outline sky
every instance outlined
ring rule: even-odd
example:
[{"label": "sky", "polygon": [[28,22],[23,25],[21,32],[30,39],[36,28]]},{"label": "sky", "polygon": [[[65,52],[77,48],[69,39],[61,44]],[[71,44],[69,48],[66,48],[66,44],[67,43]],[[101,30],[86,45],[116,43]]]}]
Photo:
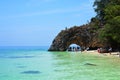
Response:
[{"label": "sky", "polygon": [[50,46],[53,40],[61,30],[64,30],[66,26],[67,27],[69,28],[73,26],[79,26],[87,23],[90,19],[96,15],[96,14],[94,11],[93,4],[94,0],[0,0],[0,46]]}]

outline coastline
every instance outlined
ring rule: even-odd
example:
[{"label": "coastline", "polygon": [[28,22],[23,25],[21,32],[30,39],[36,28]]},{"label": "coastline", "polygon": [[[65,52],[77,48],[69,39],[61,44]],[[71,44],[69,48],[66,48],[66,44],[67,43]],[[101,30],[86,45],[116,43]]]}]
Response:
[{"label": "coastline", "polygon": [[101,55],[111,57],[116,57],[120,58],[120,53],[118,52],[111,52],[111,54],[109,53],[98,53],[97,50],[91,50],[87,51],[83,51],[83,53],[87,53],[97,55]]}]

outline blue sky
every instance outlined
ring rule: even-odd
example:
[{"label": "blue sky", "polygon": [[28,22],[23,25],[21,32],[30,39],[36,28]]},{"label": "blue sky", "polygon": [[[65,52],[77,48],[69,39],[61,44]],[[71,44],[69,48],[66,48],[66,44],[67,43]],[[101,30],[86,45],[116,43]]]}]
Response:
[{"label": "blue sky", "polygon": [[76,25],[78,26],[84,24],[86,24],[89,19],[90,21],[90,18],[95,16],[96,15],[95,13],[92,5],[93,5],[94,0],[0,0],[0,46],[50,46],[52,42],[55,37],[60,31],[65,29],[65,27],[69,27],[68,28]]}]

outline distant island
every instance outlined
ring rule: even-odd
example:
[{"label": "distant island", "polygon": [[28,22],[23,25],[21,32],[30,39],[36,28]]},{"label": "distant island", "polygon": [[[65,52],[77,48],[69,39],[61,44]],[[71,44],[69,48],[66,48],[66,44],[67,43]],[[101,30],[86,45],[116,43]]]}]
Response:
[{"label": "distant island", "polygon": [[94,5],[95,9],[95,11],[97,14],[95,17],[91,18],[90,22],[84,25],[80,26],[74,26],[68,29],[66,28],[59,33],[55,38],[52,43],[49,49],[49,51],[66,51],[71,43],[72,45],[73,43],[78,45],[81,46],[82,49],[89,47],[91,49],[96,49],[100,47],[111,47],[115,50],[120,50],[120,10],[120,0],[95,0],[93,7]]}]

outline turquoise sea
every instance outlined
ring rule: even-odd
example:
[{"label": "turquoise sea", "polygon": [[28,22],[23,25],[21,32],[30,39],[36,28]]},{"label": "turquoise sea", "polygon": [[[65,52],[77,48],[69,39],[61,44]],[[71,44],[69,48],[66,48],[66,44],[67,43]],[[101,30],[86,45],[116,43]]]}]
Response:
[{"label": "turquoise sea", "polygon": [[47,49],[49,47],[0,47],[0,80],[120,80],[120,58],[112,56],[113,57],[110,57],[98,54],[93,54],[77,52],[48,52]]}]

